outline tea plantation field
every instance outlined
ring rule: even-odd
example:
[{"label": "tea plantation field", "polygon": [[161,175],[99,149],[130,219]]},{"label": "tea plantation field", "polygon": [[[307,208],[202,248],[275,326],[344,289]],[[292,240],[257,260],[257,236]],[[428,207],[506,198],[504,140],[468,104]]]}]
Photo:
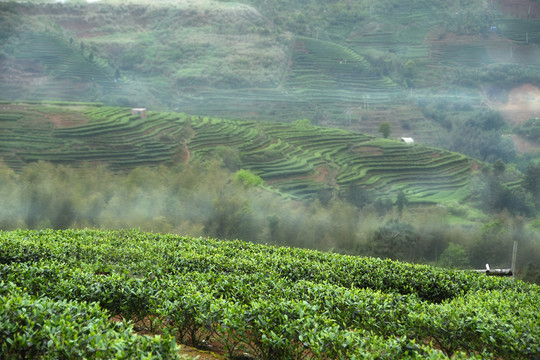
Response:
[{"label": "tea plantation field", "polygon": [[371,190],[383,197],[394,198],[399,190],[404,190],[410,202],[435,203],[465,200],[469,195],[468,184],[476,169],[483,166],[473,159],[460,154],[418,144],[408,144],[338,129],[313,126],[307,121],[298,121],[292,124],[261,122],[192,116],[184,114],[149,111],[146,118],[131,114],[131,109],[84,103],[5,103],[0,103],[0,158],[12,169],[19,172],[28,163],[40,161],[76,166],[86,163],[104,163],[113,171],[127,171],[138,166],[173,165],[199,160],[204,161],[217,156],[232,170],[246,169],[261,177],[267,188],[293,198],[304,199],[314,198],[320,191],[345,191],[352,185]]},{"label": "tea plantation field", "polygon": [[451,270],[379,259],[348,256],[303,249],[264,246],[251,243],[140,232],[136,230],[107,231],[87,230],[18,230],[0,233],[0,358],[113,358],[178,359],[177,344],[182,343],[199,347],[217,349],[227,358],[282,359],[466,359],[536,359],[540,354],[540,290],[537,286],[505,278],[488,277],[474,272]]}]

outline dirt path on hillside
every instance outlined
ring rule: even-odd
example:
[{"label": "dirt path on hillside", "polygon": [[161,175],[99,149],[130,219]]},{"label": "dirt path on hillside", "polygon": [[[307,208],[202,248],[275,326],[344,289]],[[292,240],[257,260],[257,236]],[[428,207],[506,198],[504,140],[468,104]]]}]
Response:
[{"label": "dirt path on hillside", "polygon": [[184,162],[186,164],[188,164],[191,158],[191,152],[188,146],[187,141],[184,141],[184,151],[186,154],[186,156]]},{"label": "dirt path on hillside", "polygon": [[188,164],[191,158],[191,151],[188,144],[194,138],[196,134],[195,130],[190,126],[192,125],[188,125],[185,129],[188,133],[188,135],[183,144],[183,150],[185,154],[184,164]]}]

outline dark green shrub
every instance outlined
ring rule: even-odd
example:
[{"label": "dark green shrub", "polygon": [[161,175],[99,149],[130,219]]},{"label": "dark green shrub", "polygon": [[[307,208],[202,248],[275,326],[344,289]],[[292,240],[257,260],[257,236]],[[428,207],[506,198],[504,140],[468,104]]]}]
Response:
[{"label": "dark green shrub", "polygon": [[73,359],[77,358],[96,359],[179,359],[178,349],[174,341],[170,336],[156,337],[138,336],[134,334],[132,327],[110,321],[108,314],[95,303],[90,304],[64,300],[56,301],[45,298],[35,298],[25,294],[20,289],[0,282],[0,326],[2,330],[0,334],[0,357],[5,359],[24,358],[59,359]]}]

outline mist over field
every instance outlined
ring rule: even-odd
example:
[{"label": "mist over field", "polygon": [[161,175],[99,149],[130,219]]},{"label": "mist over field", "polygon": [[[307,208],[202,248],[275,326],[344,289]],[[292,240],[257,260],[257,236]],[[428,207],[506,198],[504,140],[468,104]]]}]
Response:
[{"label": "mist over field", "polygon": [[[353,203],[343,196],[306,202],[285,199],[253,185],[248,185],[238,176],[224,168],[217,162],[207,165],[195,164],[174,169],[164,168],[138,168],[126,174],[114,174],[102,167],[89,166],[76,169],[39,162],[29,165],[19,175],[3,167],[1,191],[3,204],[0,214],[0,225],[5,231],[19,228],[42,229],[86,228],[115,229],[136,228],[146,231],[227,239],[241,239],[263,244],[310,248],[349,254],[397,259],[405,261],[463,268],[482,268],[487,261],[494,268],[504,268],[510,263],[514,238],[519,237],[518,267],[525,278],[534,281],[535,265],[538,254],[538,232],[524,228],[523,219],[514,219],[507,213],[488,217],[458,205],[425,207],[370,200],[366,193],[364,200]],[[457,225],[451,220],[457,216],[470,218],[467,223]]]}]

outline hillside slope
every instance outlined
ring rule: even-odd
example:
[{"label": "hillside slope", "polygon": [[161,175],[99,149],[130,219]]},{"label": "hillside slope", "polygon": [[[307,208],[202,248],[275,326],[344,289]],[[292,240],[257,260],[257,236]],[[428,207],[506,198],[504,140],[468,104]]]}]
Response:
[{"label": "hillside slope", "polygon": [[469,194],[468,184],[479,165],[477,161],[459,154],[425,146],[382,139],[343,130],[313,126],[309,122],[299,121],[292,124],[281,124],[191,116],[181,113],[168,113],[149,111],[145,118],[132,114],[129,108],[106,107],[87,104],[67,103],[62,106],[25,103],[0,103],[0,119],[1,135],[0,156],[7,165],[18,171],[30,162],[43,161],[74,166],[98,162],[107,164],[111,170],[122,171],[145,165],[171,164],[198,159],[204,161],[217,156],[231,170],[246,169],[260,176],[270,188],[296,198],[312,198],[323,192],[344,192],[352,186],[371,190],[383,197],[394,198],[402,189],[413,202],[440,202],[465,200]]},{"label": "hillside slope", "polygon": [[[0,3],[0,100],[50,100],[97,101],[116,106],[131,106],[183,112],[205,116],[289,122],[305,118],[316,124],[345,128],[375,135],[381,122],[390,122],[395,137],[411,136],[423,143],[461,151],[456,143],[461,135],[455,130],[485,111],[501,108],[494,103],[506,104],[511,89],[524,84],[540,86],[539,20],[534,2],[518,1],[519,12],[509,11],[504,2],[478,0],[458,3],[420,0],[408,2],[339,1],[283,2],[273,0],[215,1],[163,1],[157,2],[104,0],[90,3],[37,1],[20,3],[5,1]],[[514,137],[519,151],[533,151],[539,147],[536,139],[525,149],[522,139]],[[527,111],[521,115],[530,118],[540,116],[537,111]],[[509,162],[510,158],[494,153],[488,161],[502,158]],[[512,132],[515,125],[508,118],[506,133]],[[444,117],[433,117],[433,107]],[[523,13],[528,4],[531,10]]]},{"label": "hillside slope", "polygon": [[[183,1],[167,6],[90,4],[86,5],[54,4],[36,5],[30,4],[0,3],[0,16],[3,22],[2,39],[3,92],[5,97],[35,100],[47,99],[124,101],[131,103],[145,100],[146,105],[171,105],[176,94],[189,95],[177,88],[202,87],[217,88],[275,86],[279,82],[287,62],[284,46],[272,32],[272,24],[253,8],[242,4],[231,5],[214,2],[191,2]],[[69,86],[64,83],[57,83],[59,79],[78,84],[70,94],[61,90]],[[106,76],[109,83],[94,80]],[[77,64],[73,72],[68,70]],[[94,89],[87,88],[96,84]]]}]

